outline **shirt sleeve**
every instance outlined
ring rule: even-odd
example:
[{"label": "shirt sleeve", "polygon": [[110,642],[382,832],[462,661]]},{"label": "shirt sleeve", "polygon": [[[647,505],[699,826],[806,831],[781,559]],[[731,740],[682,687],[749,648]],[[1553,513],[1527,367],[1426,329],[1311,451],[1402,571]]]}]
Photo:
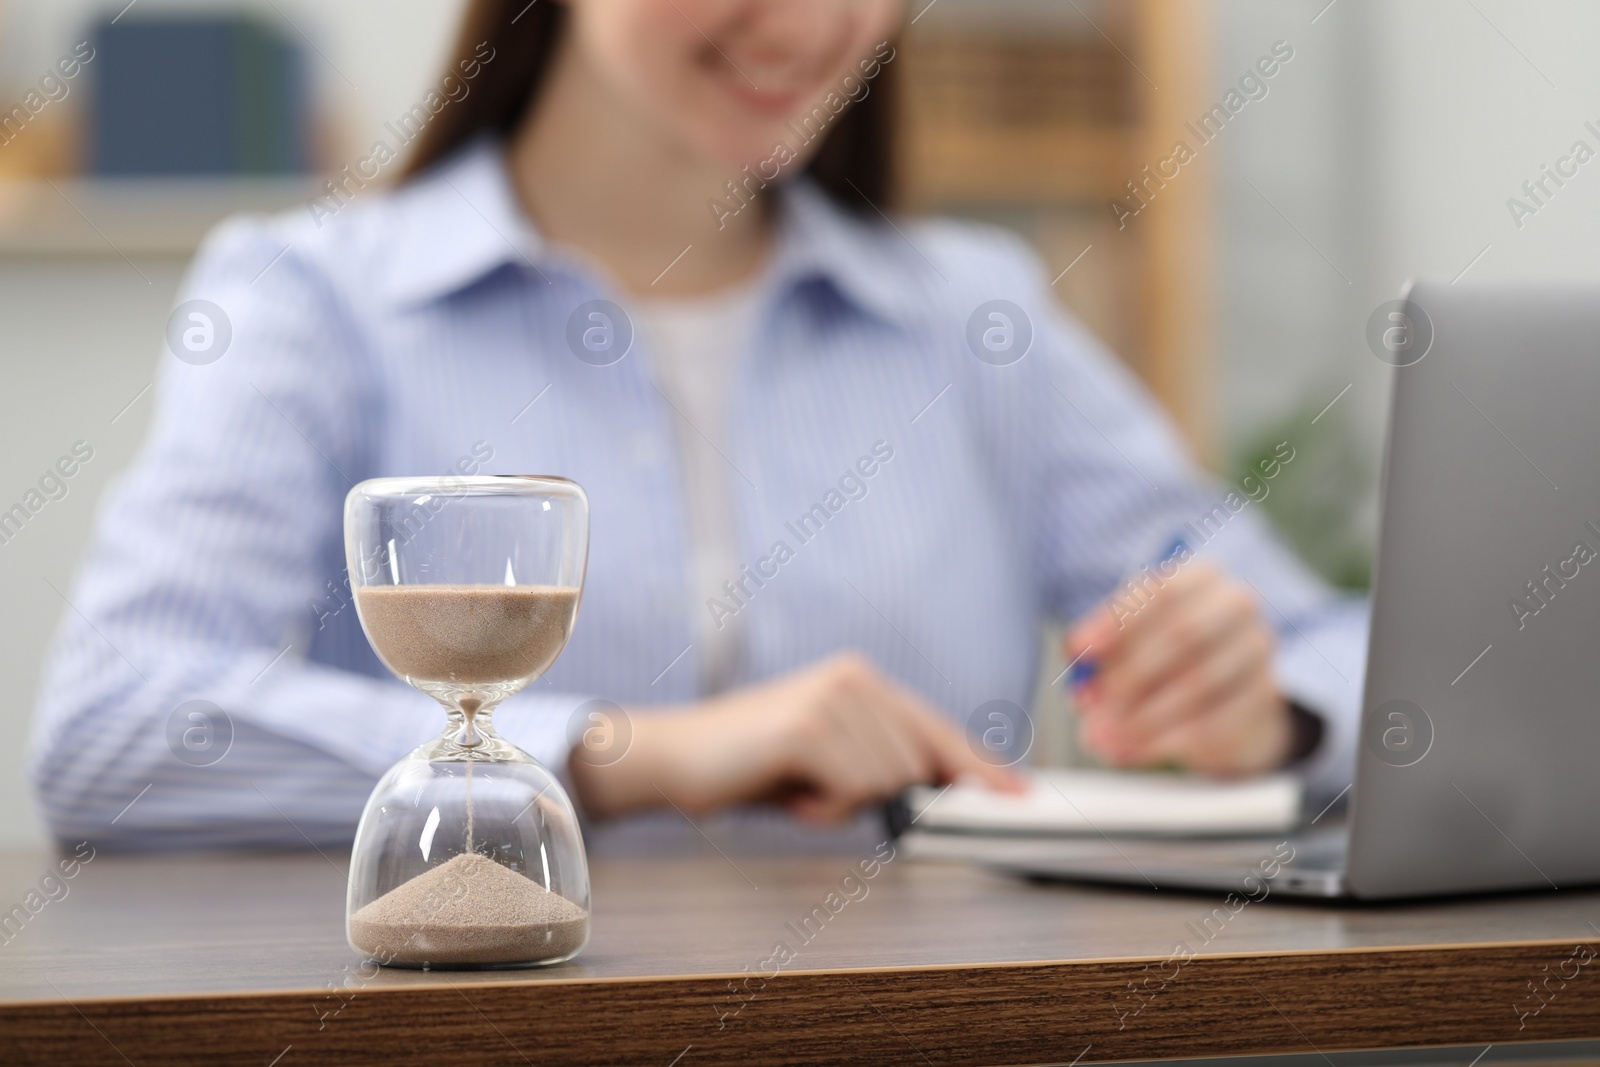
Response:
[{"label": "shirt sleeve", "polygon": [[[271,223],[229,222],[207,241],[186,281],[179,301],[201,300],[225,344],[188,362],[163,351],[152,434],[131,469],[102,501],[91,546],[74,586],[61,590],[65,615],[41,683],[29,769],[47,822],[57,837],[134,848],[347,845],[373,782],[393,761],[443,727],[437,703],[378,670],[346,669],[336,656],[310,656],[318,617],[307,607],[343,584],[342,503],[352,483],[373,471],[382,418],[370,356],[323,272]],[[546,692],[513,697],[495,717],[501,732],[558,771],[566,769],[566,717],[584,698]]]},{"label": "shirt sleeve", "polygon": [[1299,766],[1313,802],[1341,793],[1351,780],[1366,649],[1366,601],[1335,593],[1308,570],[1273,532],[1260,504],[1277,478],[1294,478],[1295,440],[1280,444],[1273,475],[1226,485],[1199,471],[1162,411],[1119,361],[1060,308],[1034,255],[1017,243],[987,266],[986,290],[1022,310],[1032,342],[1019,360],[1003,367],[972,359],[967,373],[976,378],[988,446],[994,450],[1019,527],[1032,539],[1021,548],[1035,558],[1044,613],[1064,622],[1073,621],[1163,554],[1176,537],[1252,586],[1277,637],[1276,672],[1283,694],[1323,719],[1322,738]]}]

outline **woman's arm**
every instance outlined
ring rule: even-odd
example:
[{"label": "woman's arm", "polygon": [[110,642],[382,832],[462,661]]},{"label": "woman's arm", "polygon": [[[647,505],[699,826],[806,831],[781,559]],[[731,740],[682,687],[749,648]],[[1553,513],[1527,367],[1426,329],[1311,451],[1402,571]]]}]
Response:
[{"label": "woman's arm", "polygon": [[[1069,660],[1086,652],[1102,669],[1088,694],[1087,741],[1111,762],[1135,764],[1169,761],[1225,773],[1260,770],[1293,755],[1298,704],[1316,714],[1323,733],[1303,768],[1315,788],[1332,794],[1348,784],[1359,706],[1366,634],[1364,604],[1334,594],[1308,571],[1272,533],[1259,503],[1278,481],[1301,477],[1292,460],[1299,441],[1286,440],[1273,467],[1240,487],[1220,484],[1198,472],[1167,419],[1144,390],[1082,327],[1061,312],[1033,255],[1017,245],[986,265],[996,295],[1016,302],[1031,319],[1035,337],[1028,355],[1009,366],[969,366],[983,433],[1021,528],[1029,529],[1046,611],[1074,626],[1064,648]],[[1182,558],[1148,576],[1143,569],[1164,556],[1177,536],[1188,543]]]},{"label": "woman's arm", "polygon": [[[300,231],[234,222],[210,239],[192,270],[181,298],[210,300],[227,319],[232,339],[216,361],[195,366],[162,352],[154,427],[141,456],[101,505],[94,540],[74,587],[39,696],[30,766],[45,816],[56,835],[144,848],[347,843],[373,781],[388,765],[443,724],[435,703],[375,669],[349,604],[342,557],[342,500],[352,481],[372,471],[381,415],[363,345]],[[564,763],[564,714],[578,699],[522,697],[499,716],[504,733],[547,758]]]},{"label": "woman's arm", "polygon": [[659,709],[632,718],[631,744],[623,758],[602,764],[585,762],[575,750],[570,769],[580,799],[589,813],[605,816],[669,804],[685,812],[706,812],[738,804],[777,803],[809,822],[841,821],[863,806],[890,799],[910,784],[944,784],[965,776],[1005,791],[1021,788],[1010,771],[981,760],[955,725],[915,695],[884,676],[870,661],[856,653],[841,653],[796,671],[683,707]]}]

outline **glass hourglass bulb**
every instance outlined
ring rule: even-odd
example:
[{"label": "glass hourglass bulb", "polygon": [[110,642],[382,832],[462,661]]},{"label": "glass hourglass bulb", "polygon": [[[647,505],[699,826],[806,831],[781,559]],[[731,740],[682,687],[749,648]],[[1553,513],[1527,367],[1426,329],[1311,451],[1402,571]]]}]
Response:
[{"label": "glass hourglass bulb", "polygon": [[366,806],[353,847],[347,909],[347,935],[353,948],[380,963],[404,966],[494,967],[555,963],[577,954],[588,937],[588,868],[573,806],[555,776],[493,730],[493,709],[549,669],[565,644],[577,615],[587,551],[587,501],[580,487],[565,479],[530,477],[377,479],[355,486],[346,502],[346,550],[360,621],[378,657],[392,672],[443,705],[444,731],[406,756],[381,778]]}]

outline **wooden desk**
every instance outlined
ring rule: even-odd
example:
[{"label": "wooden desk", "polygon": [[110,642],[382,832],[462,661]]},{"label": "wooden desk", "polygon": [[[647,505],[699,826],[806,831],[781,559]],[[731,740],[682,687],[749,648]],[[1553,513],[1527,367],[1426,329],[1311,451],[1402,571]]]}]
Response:
[{"label": "wooden desk", "polygon": [[[291,854],[174,858],[98,856],[0,948],[0,1062],[96,1064],[601,1064],[1010,1064],[1545,1040],[1600,1036],[1600,966],[1567,964],[1577,943],[1599,944],[1600,892],[1571,892],[1371,908],[1316,906],[1271,899],[1243,907],[1207,941],[1198,932],[1218,900],[1176,893],[1033,885],[965,868],[895,859],[803,945],[789,926],[822,904],[864,853],[777,859],[705,852],[677,859],[599,859],[594,865],[594,937],[579,960],[553,969],[516,972],[364,972],[342,937],[343,855]],[[23,901],[53,860],[41,854],[0,856],[0,909]],[[736,996],[730,983],[759,971],[780,938],[801,949],[777,977]],[[1564,970],[1578,972],[1521,1030],[1515,1005],[1535,1006],[1527,984]],[[1175,944],[1204,946],[1137,1011],[1129,981],[1157,989]]]}]

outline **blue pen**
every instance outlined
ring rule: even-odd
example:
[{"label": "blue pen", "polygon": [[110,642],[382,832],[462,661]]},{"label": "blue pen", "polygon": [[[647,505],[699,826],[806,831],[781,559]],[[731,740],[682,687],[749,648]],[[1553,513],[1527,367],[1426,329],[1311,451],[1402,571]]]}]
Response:
[{"label": "blue pen", "polygon": [[[1067,670],[1066,683],[1071,689],[1078,689],[1093,679],[1097,672],[1097,663],[1085,653]],[[1188,542],[1181,533],[1175,536],[1161,555],[1152,565],[1161,566],[1177,559],[1189,550]]]}]

